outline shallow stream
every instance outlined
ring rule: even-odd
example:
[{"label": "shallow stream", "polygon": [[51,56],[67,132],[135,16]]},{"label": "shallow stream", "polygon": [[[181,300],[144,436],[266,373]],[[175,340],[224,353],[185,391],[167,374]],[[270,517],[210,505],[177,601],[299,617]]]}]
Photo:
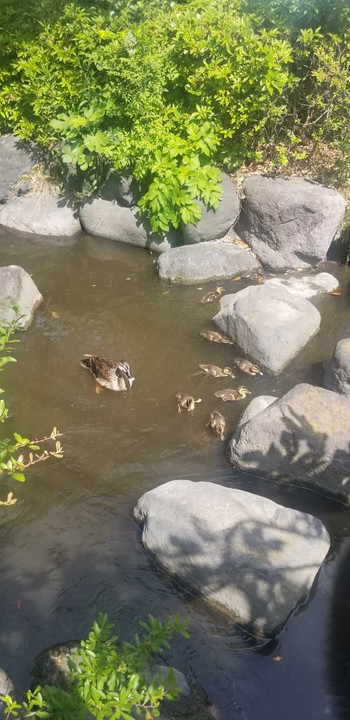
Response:
[{"label": "shallow stream", "polygon": [[[200,339],[200,330],[209,328],[217,306],[199,304],[202,295],[216,286],[211,284],[199,288],[170,286],[159,281],[154,266],[155,254],[83,235],[68,241],[20,236],[1,229],[0,234],[0,265],[18,264],[30,273],[45,299],[16,348],[17,365],[9,365],[0,379],[12,414],[6,429],[37,438],[57,427],[63,432],[64,458],[33,468],[24,484],[15,483],[18,505],[0,512],[0,618],[0,664],[21,687],[29,685],[29,660],[49,645],[84,636],[100,610],[108,613],[122,639],[129,639],[148,612],[161,617],[179,611],[189,616],[191,639],[174,641],[172,661],[189,679],[202,685],[217,720],[336,720],[350,716],[350,508],[311,492],[262,480],[232,470],[225,458],[224,443],[203,428],[213,408],[223,411],[232,430],[247,401],[222,405],[213,396],[214,391],[231,385],[226,379],[217,380],[197,375],[198,362],[230,365],[233,349]],[[258,640],[220,616],[216,616],[166,578],[142,548],[139,529],[130,514],[137,498],[147,490],[174,478],[204,479],[264,495],[280,503],[319,516],[332,536],[332,547],[309,600],[293,614],[276,640]],[[342,295],[316,301],[322,315],[321,331],[278,379],[238,377],[255,395],[269,393],[279,397],[298,382],[322,383],[322,364],[331,354],[337,340],[350,334],[350,270],[329,263],[326,269],[339,277]],[[97,395],[92,377],[80,367],[79,359],[87,352],[128,359],[136,379],[131,392],[118,394],[106,391]],[[174,394],[184,390],[203,400],[194,413],[178,414]],[[222,282],[227,292],[239,290],[249,281]]]}]

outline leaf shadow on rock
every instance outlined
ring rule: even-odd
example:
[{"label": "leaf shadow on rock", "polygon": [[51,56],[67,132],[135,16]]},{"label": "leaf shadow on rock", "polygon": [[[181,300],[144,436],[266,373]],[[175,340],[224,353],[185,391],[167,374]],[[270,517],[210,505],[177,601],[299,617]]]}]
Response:
[{"label": "leaf shadow on rock", "polygon": [[[237,463],[233,448],[230,457],[232,464],[243,469],[263,476],[267,476],[285,483],[294,484],[311,489],[343,502],[347,502],[346,495],[350,493],[350,440],[346,443],[342,437],[343,447],[332,446],[332,430],[328,433],[320,432],[306,416],[296,412],[289,405],[287,414],[283,416],[284,429],[278,434],[280,423],[277,429],[275,439],[272,434],[269,446],[265,441],[264,452],[257,449],[248,450],[240,452]],[[237,436],[238,441],[241,433],[248,424],[240,426]],[[262,412],[261,417],[266,411],[268,420],[273,420],[269,415],[270,406],[267,410]]]}]

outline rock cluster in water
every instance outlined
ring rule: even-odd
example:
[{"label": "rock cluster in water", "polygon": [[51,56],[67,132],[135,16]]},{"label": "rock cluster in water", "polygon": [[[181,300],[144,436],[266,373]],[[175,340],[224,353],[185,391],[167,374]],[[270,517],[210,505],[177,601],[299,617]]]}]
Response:
[{"label": "rock cluster in water", "polygon": [[[64,199],[45,194],[34,195],[29,181],[20,178],[34,167],[32,156],[18,146],[13,136],[0,137],[0,166],[7,169],[0,177],[0,225],[39,235],[72,236],[83,227],[90,234],[159,251],[158,271],[161,279],[180,284],[196,284],[240,276],[264,281],[221,298],[221,307],[213,320],[248,358],[271,373],[280,373],[320,329],[321,315],[309,299],[336,290],[338,283],[330,274],[310,271],[323,260],[344,216],[345,199],[335,191],[299,178],[270,178],[253,175],[245,180],[243,206],[229,175],[221,174],[223,197],[216,213],[201,204],[202,218],[197,226],[187,225],[160,238],[151,233],[148,223],[140,216],[138,207],[139,189],[133,178],[112,174],[97,197],[86,200],[76,212]],[[279,505],[263,497],[210,483],[176,480],[148,492],[138,501],[134,513],[143,530],[143,544],[165,570],[210,602],[262,634],[273,635],[308,594],[329,547],[328,534],[319,519]],[[324,389],[305,384],[298,385],[283,397],[261,396],[254,398],[245,410],[227,448],[233,466],[286,483],[302,484],[350,503],[350,338],[341,339],[325,369]],[[11,321],[15,314],[11,306],[17,305],[23,328],[27,328],[42,297],[29,275],[19,266],[0,267],[0,313],[3,320]],[[309,270],[305,275],[264,278],[261,267],[277,270]]]}]

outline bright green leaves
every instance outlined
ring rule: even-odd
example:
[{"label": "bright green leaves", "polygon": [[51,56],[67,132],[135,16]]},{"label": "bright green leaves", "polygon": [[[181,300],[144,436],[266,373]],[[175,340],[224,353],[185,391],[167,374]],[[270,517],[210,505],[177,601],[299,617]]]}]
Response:
[{"label": "bright green leaves", "polygon": [[151,673],[152,655],[170,647],[170,641],[176,632],[188,639],[187,622],[179,616],[162,621],[149,615],[148,621],[139,623],[143,629],[142,636],[135,635],[134,643],[119,643],[105,614],[101,614],[90,632],[87,640],[81,642],[76,659],[68,659],[72,682],[68,692],[58,687],[47,686],[27,692],[27,697],[22,706],[14,703],[9,695],[1,697],[9,716],[17,717],[20,709],[23,720],[46,718],[53,720],[87,720],[92,717],[98,720],[134,720],[135,714],[145,720],[159,717],[159,705],[164,698],[175,699],[179,694],[173,671],[170,667],[167,679]]},{"label": "bright green leaves", "polygon": [[[9,477],[21,483],[25,481],[25,476],[24,471],[36,463],[44,461],[51,457],[62,458],[63,451],[59,440],[56,439],[61,435],[55,427],[50,435],[41,439],[42,440],[35,441],[22,437],[19,433],[15,432],[12,440],[7,438],[0,438],[0,480]],[[14,343],[19,342],[14,337],[20,318],[18,308],[13,307],[17,319],[10,323],[3,322],[0,326],[0,351],[6,354],[0,356],[0,371],[2,371],[7,364],[16,362],[15,358],[7,354]],[[0,399],[0,422],[5,422],[8,416],[8,410],[3,399]],[[10,492],[7,497],[6,501],[0,501],[0,505],[10,506],[15,504],[16,500]],[[49,450],[40,448],[42,444],[51,441],[55,442],[54,449]],[[0,394],[4,391],[0,389]]]}]

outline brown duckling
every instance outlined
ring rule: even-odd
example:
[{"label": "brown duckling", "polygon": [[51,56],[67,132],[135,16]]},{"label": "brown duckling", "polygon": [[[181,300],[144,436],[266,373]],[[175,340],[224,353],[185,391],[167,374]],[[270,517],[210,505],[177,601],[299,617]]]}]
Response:
[{"label": "brown duckling", "polygon": [[83,359],[80,364],[90,371],[99,385],[110,390],[119,391],[129,390],[132,386],[134,379],[131,372],[129,364],[125,360],[118,361],[99,356],[85,354]]},{"label": "brown duckling", "polygon": [[234,365],[244,372],[248,374],[253,376],[260,375],[262,376],[263,374],[259,367],[248,360],[242,357],[237,357],[233,359]]},{"label": "brown duckling", "polygon": [[215,290],[204,295],[200,302],[201,302],[201,304],[211,303],[218,299],[219,299],[220,295],[224,292],[224,288],[222,287],[217,287]]},{"label": "brown duckling", "polygon": [[213,342],[224,344],[228,344],[233,345],[233,342],[226,336],[221,334],[221,333],[214,331],[211,330],[207,331],[202,331],[200,334],[201,337],[210,341]]},{"label": "brown duckling", "polygon": [[200,364],[199,367],[203,373],[207,376],[211,376],[216,378],[220,378],[224,377],[229,376],[233,378],[235,377],[231,368],[229,367],[225,367],[222,369],[218,366],[210,364],[206,365],[207,364]]},{"label": "brown duckling", "polygon": [[209,420],[205,427],[210,427],[219,435],[221,440],[224,440],[224,434],[226,425],[226,421],[222,414],[216,410],[211,412]]},{"label": "brown duckling", "polygon": [[195,404],[201,402],[201,399],[196,400],[188,394],[179,392],[175,395],[178,405],[178,414],[183,410],[192,411],[195,409]]},{"label": "brown duckling", "polygon": [[214,393],[215,397],[219,398],[225,402],[228,401],[238,401],[244,399],[248,395],[252,393],[244,386],[240,386],[236,389],[230,389],[230,388],[218,391]]}]

